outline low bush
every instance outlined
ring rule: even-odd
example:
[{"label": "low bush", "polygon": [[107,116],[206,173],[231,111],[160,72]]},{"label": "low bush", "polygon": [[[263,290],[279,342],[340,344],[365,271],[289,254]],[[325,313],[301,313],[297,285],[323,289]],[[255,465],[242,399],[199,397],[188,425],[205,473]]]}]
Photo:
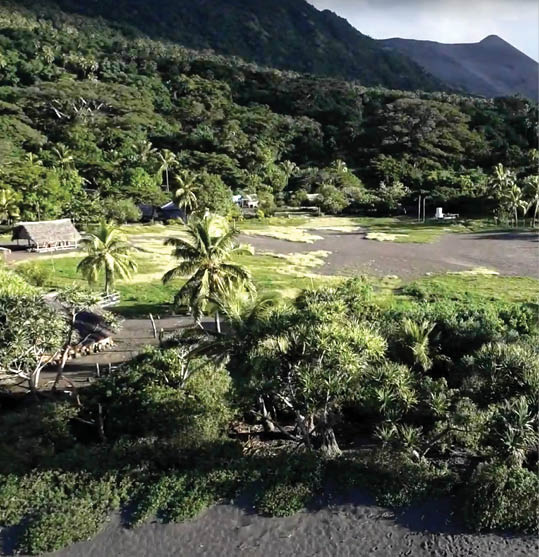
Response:
[{"label": "low bush", "polygon": [[85,473],[62,473],[54,471],[18,476],[11,475],[0,477],[0,525],[8,526],[21,524],[22,530],[18,545],[19,551],[31,554],[39,554],[57,550],[77,541],[88,539],[99,531],[112,511],[117,510],[127,501],[131,485],[130,480],[114,474],[106,474],[98,478]]},{"label": "low bush", "polygon": [[406,455],[384,450],[380,450],[374,453],[369,463],[369,472],[371,476],[371,488],[378,504],[392,508],[398,508],[405,507],[431,496],[440,496],[448,493],[454,484],[455,477],[445,465],[437,465],[425,459],[413,460]]},{"label": "low bush", "polygon": [[325,462],[317,455],[313,453],[308,452],[292,455],[286,453],[266,460],[258,470],[261,486],[255,501],[255,506],[258,512],[270,516],[289,516],[305,508],[308,504],[321,489],[324,475]]},{"label": "low bush", "polygon": [[119,224],[132,223],[140,222],[142,215],[141,211],[131,199],[119,199],[110,197],[106,199],[103,203],[104,218],[108,221],[113,221]]},{"label": "low bush", "polygon": [[20,263],[16,268],[16,272],[26,280],[31,285],[38,287],[43,287],[51,284],[53,272],[51,267],[40,265],[34,262]]},{"label": "low bush", "polygon": [[216,469],[209,472],[202,470],[192,472],[176,471],[148,480],[138,496],[131,522],[133,526],[137,525],[154,516],[166,522],[179,522],[196,517],[207,508],[221,500],[226,500],[234,497],[240,484],[241,474],[237,469]]},{"label": "low bush", "polygon": [[185,447],[194,447],[220,438],[226,430],[232,416],[229,399],[231,384],[229,375],[225,370],[205,360],[187,361],[185,353],[177,349],[160,350],[150,349],[129,366],[106,378],[96,388],[97,399],[105,408],[107,437],[116,438],[124,435],[175,438]]},{"label": "low bush", "polygon": [[468,525],[478,531],[493,530],[511,530],[526,533],[537,533],[539,529],[539,479],[538,474],[526,469],[516,466],[508,466],[504,463],[494,462],[480,465],[474,473],[469,483],[463,491],[464,495],[464,506],[466,521]]},{"label": "low bush", "polygon": [[314,497],[313,486],[306,483],[300,482],[293,485],[283,484],[274,484],[267,488],[257,500],[256,510],[265,515],[275,517],[283,517],[290,516],[304,509]]}]

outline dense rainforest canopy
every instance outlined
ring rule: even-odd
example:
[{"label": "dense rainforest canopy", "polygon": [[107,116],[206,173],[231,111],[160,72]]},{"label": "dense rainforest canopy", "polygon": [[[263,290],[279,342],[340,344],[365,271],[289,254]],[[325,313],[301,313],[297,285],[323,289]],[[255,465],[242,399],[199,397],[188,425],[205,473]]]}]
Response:
[{"label": "dense rainforest canopy", "polygon": [[[200,50],[211,49],[219,54],[241,57],[245,60],[276,68],[348,79],[357,79],[366,85],[380,85],[391,88],[418,89],[431,91],[451,88],[428,73],[410,58],[359,32],[346,20],[328,10],[320,11],[305,0],[198,0],[162,0],[157,4],[143,0],[95,0],[91,3],[74,0],[56,0],[56,4],[65,12],[101,18],[132,33],[142,32],[153,39],[170,40],[189,48]],[[19,4],[36,7],[41,11],[44,1],[22,0]]]},{"label": "dense rainforest canopy", "polygon": [[68,216],[82,223],[95,218],[104,205],[102,199],[155,203],[167,201],[165,182],[171,169],[170,189],[178,187],[176,175],[186,171],[195,176],[204,206],[227,213],[232,192],[258,192],[263,210],[270,211],[279,203],[302,205],[310,193],[317,193],[326,212],[392,210],[401,199],[404,206],[412,204],[420,192],[463,213],[484,212],[488,207],[487,177],[498,162],[514,169],[521,178],[534,171],[533,149],[537,148],[537,107],[521,97],[487,100],[441,93],[409,92],[366,87],[359,83],[285,72],[146,38],[134,31],[121,30],[99,19],[68,15],[49,5],[26,8],[8,2],[0,7],[0,189],[9,191],[22,219]]}]

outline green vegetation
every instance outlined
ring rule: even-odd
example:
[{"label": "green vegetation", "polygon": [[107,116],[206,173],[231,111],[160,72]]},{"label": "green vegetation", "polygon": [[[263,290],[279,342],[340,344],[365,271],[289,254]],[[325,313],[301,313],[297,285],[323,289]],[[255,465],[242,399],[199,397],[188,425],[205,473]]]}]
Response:
[{"label": "green vegetation", "polygon": [[454,300],[521,302],[539,302],[539,281],[531,278],[517,277],[504,277],[479,270],[475,273],[450,273],[422,278],[406,285],[401,292],[425,301],[430,301],[441,298]]},{"label": "green vegetation", "polygon": [[114,287],[116,278],[129,279],[137,269],[137,265],[133,257],[131,246],[122,239],[118,229],[103,221],[98,229],[81,240],[80,246],[87,251],[87,256],[82,259],[76,268],[92,286],[96,283],[101,273],[104,275],[104,294],[109,295]]},{"label": "green vegetation", "polygon": [[[464,232],[537,222],[537,106],[521,98],[488,100],[438,93],[392,91],[348,82],[276,71],[142,37],[136,30],[61,12],[55,5],[7,4],[0,7],[0,214],[1,220],[70,217],[87,230],[107,218],[120,224],[139,220],[138,204],[160,206],[174,198],[189,215],[188,225],[134,224],[115,229],[103,224],[83,243],[88,255],[53,255],[0,272],[0,526],[14,526],[20,552],[41,554],[96,534],[112,511],[132,509],[131,526],[155,516],[166,522],[193,518],[210,505],[250,492],[257,512],[283,517],[311,504],[338,477],[342,488],[357,486],[370,490],[382,505],[400,507],[433,495],[452,494],[465,511],[468,528],[537,532],[537,412],[539,385],[537,280],[496,276],[486,269],[423,278],[401,288],[398,278],[345,280],[316,274],[329,252],[240,254],[236,240],[238,230],[298,242],[316,242],[322,231],[368,234],[374,241],[431,242],[447,231]],[[160,344],[81,388],[56,389],[68,356],[79,341],[74,325],[78,315],[95,309],[96,291],[84,290],[85,279],[121,293],[119,313],[135,315],[172,311],[174,301],[186,305],[198,323],[203,314],[216,314],[216,330],[197,325],[158,340]],[[437,225],[394,216],[413,211],[419,195],[465,217],[495,213],[492,225],[483,220]],[[278,207],[315,205],[329,215],[347,213],[348,218],[271,218]],[[244,220],[231,194],[257,194],[260,204],[256,219]],[[41,393],[40,374],[50,362],[57,364],[53,390]],[[366,83],[378,83],[401,73],[379,66],[381,77],[366,74]],[[59,289],[55,305],[43,299],[46,288]],[[379,67],[376,52],[363,67]],[[100,313],[108,328],[113,317]]]},{"label": "green vegetation", "polygon": [[[259,513],[284,517],[310,505],[339,476],[341,490],[355,486],[372,491],[380,505],[399,508],[434,495],[453,494],[466,511],[466,525],[477,530],[504,529],[535,533],[536,499],[537,396],[539,385],[537,305],[480,296],[453,300],[447,291],[430,290],[427,300],[411,289],[405,296],[380,297],[366,279],[354,279],[332,287],[305,290],[285,305],[279,298],[254,299],[231,283],[212,300],[227,323],[222,332],[197,328],[162,339],[161,346],[148,349],[132,361],[77,392],[59,392],[41,401],[35,378],[30,384],[37,397],[0,413],[0,427],[5,434],[0,441],[0,525],[19,525],[19,550],[32,553],[48,552],[96,534],[112,511],[130,506],[132,526],[155,516],[166,522],[193,518],[210,505],[252,492]],[[41,363],[40,353],[30,353],[20,340],[49,353],[65,351],[68,318],[85,306],[86,297],[68,289],[59,295],[71,312],[66,320],[48,313],[54,311],[22,290],[5,293],[0,310],[11,317],[0,360],[2,370],[16,368],[28,375]],[[454,278],[497,280],[501,277],[447,275]],[[51,258],[47,263],[72,263],[72,258]],[[246,442],[236,433],[245,428],[252,430]],[[280,443],[267,442],[264,431]]]},{"label": "green vegetation", "polygon": [[[166,285],[176,278],[188,278],[173,299],[176,307],[184,303],[192,312],[195,323],[199,323],[209,304],[222,297],[227,290],[242,289],[253,294],[256,290],[247,268],[234,261],[235,256],[254,253],[251,247],[238,245],[236,238],[239,233],[235,228],[231,228],[229,224],[224,218],[208,214],[198,220],[191,220],[184,229],[185,238],[170,238],[165,241],[165,245],[173,247],[173,256],[179,260],[179,264],[165,273],[162,280]],[[219,312],[215,311],[216,329],[220,332]]]},{"label": "green vegetation", "polygon": [[[23,220],[69,217],[84,226],[104,218],[125,222],[138,218],[133,202],[160,206],[176,196],[182,207],[239,217],[231,193],[258,195],[262,212],[270,216],[278,206],[316,205],[328,214],[391,215],[415,212],[418,195],[426,196],[429,208],[440,206],[465,216],[486,215],[495,210],[500,224],[533,219],[537,209],[536,167],[537,137],[534,127],[538,107],[520,97],[490,100],[447,94],[368,88],[353,82],[281,72],[139,36],[134,29],[107,25],[104,20],[65,14],[52,4],[8,3],[0,7],[0,119],[2,164],[0,178],[3,219],[10,220],[17,210]],[[364,63],[360,65],[365,84],[387,82],[401,74],[371,60],[384,79],[369,77]],[[497,180],[495,168],[503,168],[510,179]],[[188,20],[178,20],[172,30],[179,31]],[[398,225],[391,230],[371,231],[398,234]],[[423,229],[426,238],[436,232]],[[190,17],[199,12],[189,6]],[[417,231],[416,240],[426,241]],[[384,51],[383,59],[394,56]]]}]

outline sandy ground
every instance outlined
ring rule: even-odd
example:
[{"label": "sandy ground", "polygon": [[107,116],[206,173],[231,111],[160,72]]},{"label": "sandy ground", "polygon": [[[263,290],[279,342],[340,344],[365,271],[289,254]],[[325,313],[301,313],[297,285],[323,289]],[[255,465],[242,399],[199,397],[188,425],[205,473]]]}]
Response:
[{"label": "sandy ground", "polygon": [[539,277],[539,235],[535,233],[502,233],[448,234],[429,244],[382,242],[364,239],[365,232],[350,233],[323,231],[324,239],[311,244],[292,242],[261,236],[243,236],[241,240],[254,246],[258,252],[295,253],[323,250],[331,252],[324,265],[318,272],[325,274],[352,274],[363,273],[379,276],[396,275],[404,279],[418,278],[428,272],[435,273],[464,270],[479,267],[484,267],[498,271],[501,275]]},{"label": "sandy ground", "polygon": [[390,512],[373,505],[371,500],[354,493],[346,499],[336,500],[317,510],[299,513],[293,517],[276,519],[261,517],[252,513],[248,506],[220,505],[213,507],[196,520],[180,524],[149,523],[133,530],[122,528],[119,517],[114,517],[108,526],[93,540],[76,544],[69,548],[55,553],[55,557],[198,557],[202,556],[283,557],[345,557],[352,556],[397,557],[520,557],[537,555],[539,548],[537,538],[463,534],[459,529],[447,524],[448,502],[436,501],[394,516]]}]

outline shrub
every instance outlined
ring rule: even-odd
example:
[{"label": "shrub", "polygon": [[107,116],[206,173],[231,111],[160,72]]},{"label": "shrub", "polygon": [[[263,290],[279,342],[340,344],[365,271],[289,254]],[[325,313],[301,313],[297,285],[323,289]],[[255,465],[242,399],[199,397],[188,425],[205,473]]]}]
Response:
[{"label": "shrub", "polygon": [[275,484],[266,489],[257,501],[257,510],[261,513],[269,516],[278,517],[283,517],[290,516],[304,509],[309,502],[313,499],[313,491],[312,486],[306,483],[299,482],[293,485],[283,484]]},{"label": "shrub", "polygon": [[469,483],[463,491],[465,497],[464,504],[465,517],[468,525],[477,531],[492,530],[512,530],[524,533],[537,533],[539,529],[539,478],[537,474],[521,467],[510,467],[498,461],[480,465],[474,473]]},{"label": "shrub", "polygon": [[59,549],[74,542],[86,539],[96,534],[102,526],[111,511],[119,509],[127,500],[131,482],[114,474],[107,474],[99,478],[83,473],[62,473],[54,471],[34,473],[18,477],[13,475],[3,477],[0,481],[0,524],[6,526],[20,523],[23,531],[17,547],[25,553],[38,554]]},{"label": "shrub", "polygon": [[105,423],[107,435],[116,438],[126,434],[141,436],[147,435],[177,439],[183,447],[196,447],[221,437],[231,418],[231,409],[229,404],[230,378],[225,370],[205,360],[187,361],[185,352],[180,349],[151,349],[120,371],[104,379],[96,388],[98,398],[104,406],[106,413]]},{"label": "shrub", "polygon": [[107,198],[103,203],[104,218],[108,221],[113,221],[120,224],[139,222],[141,220],[142,214],[140,210],[134,202],[130,199]]},{"label": "shrub", "polygon": [[307,453],[292,455],[285,453],[276,457],[268,459],[263,463],[264,467],[259,471],[263,485],[255,502],[255,506],[258,511],[269,516],[289,516],[301,510],[311,501],[322,486],[323,474],[325,463],[316,454]]},{"label": "shrub", "polygon": [[369,468],[372,475],[371,489],[373,489],[378,504],[392,508],[402,508],[430,496],[437,496],[447,493],[453,485],[455,477],[445,465],[439,466],[425,459],[413,460],[404,454],[386,450],[381,450],[373,453]]},{"label": "shrub", "polygon": [[190,472],[173,471],[147,482],[137,500],[131,523],[137,525],[154,516],[166,521],[179,522],[196,517],[207,508],[219,501],[232,498],[237,492],[241,474],[237,469],[216,469],[211,471],[201,470]]},{"label": "shrub", "polygon": [[473,354],[464,358],[463,363],[462,375],[466,378],[463,386],[469,392],[471,397],[484,404],[502,401],[508,398],[520,395],[524,395],[536,401],[539,393],[539,354],[535,346],[522,342],[508,344],[501,342],[486,344]]},{"label": "shrub", "polygon": [[51,283],[52,277],[52,269],[49,267],[40,265],[34,262],[21,263],[16,268],[16,272],[20,275],[30,284],[34,286],[41,287],[46,286]]}]

